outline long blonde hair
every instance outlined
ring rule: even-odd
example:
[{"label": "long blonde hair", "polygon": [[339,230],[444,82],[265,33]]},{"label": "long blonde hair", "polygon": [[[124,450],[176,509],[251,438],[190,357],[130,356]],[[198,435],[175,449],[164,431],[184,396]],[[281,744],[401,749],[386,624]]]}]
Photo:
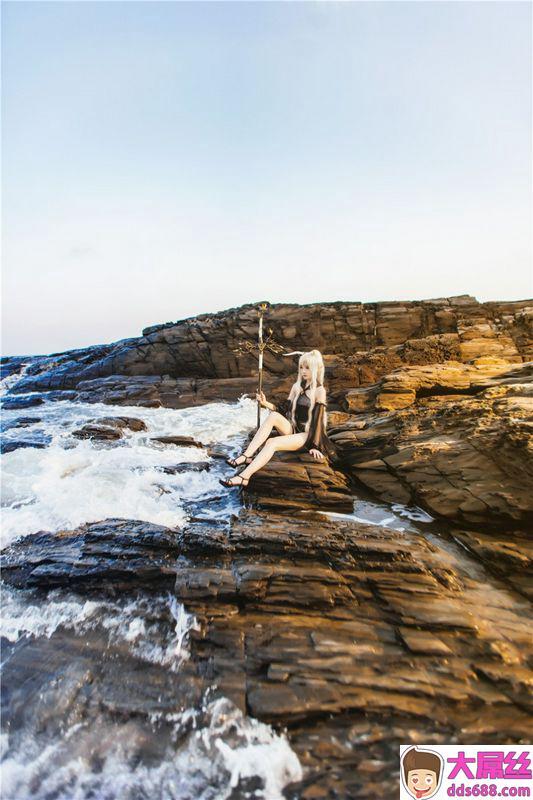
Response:
[{"label": "long blonde hair", "polygon": [[[289,401],[292,401],[291,410],[291,421],[296,428],[296,422],[295,413],[297,401],[302,389],[301,382],[301,367],[306,364],[309,368],[311,373],[310,386],[310,405],[305,430],[307,433],[311,421],[313,409],[316,401],[316,392],[319,385],[323,385],[325,369],[321,352],[315,349],[311,351],[302,353],[300,356],[298,364],[298,376],[289,393]],[[324,412],[324,431],[326,430],[327,418],[327,414]]]}]

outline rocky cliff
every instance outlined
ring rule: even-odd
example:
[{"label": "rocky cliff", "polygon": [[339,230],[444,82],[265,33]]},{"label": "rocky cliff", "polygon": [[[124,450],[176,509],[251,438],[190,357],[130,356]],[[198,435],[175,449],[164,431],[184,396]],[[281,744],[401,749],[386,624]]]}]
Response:
[{"label": "rocky cliff", "polygon": [[[531,324],[533,301],[479,303],[474,297],[464,296],[423,301],[369,303],[273,304],[265,319],[265,325],[272,330],[272,336],[286,351],[319,349],[326,357],[332,392],[370,384],[400,365],[425,364],[454,360],[466,363],[488,354],[502,358],[511,363],[520,363],[532,358]],[[123,395],[124,400],[134,397],[143,402],[180,407],[196,402],[209,402],[214,396],[235,397],[254,386],[257,364],[256,356],[246,353],[240,356],[235,351],[244,340],[256,341],[257,335],[257,307],[250,304],[213,314],[205,314],[179,321],[145,328],[141,337],[123,340],[112,344],[65,352],[35,361],[17,386],[18,392],[76,389],[84,398],[97,394],[102,400],[112,393],[114,403]],[[270,385],[294,373],[294,359],[281,357],[266,351],[265,368]],[[211,389],[212,380],[229,382],[218,384]],[[10,360],[4,360],[4,369],[10,369]]]},{"label": "rocky cliff", "polygon": [[[386,501],[416,503],[432,514],[465,524],[498,529],[502,524],[524,529],[533,522],[532,419],[533,301],[480,303],[466,296],[411,302],[370,303],[274,304],[267,310],[266,327],[284,351],[320,349],[325,358],[329,408],[329,434],[342,451],[345,474],[358,485],[365,485]],[[40,402],[39,392],[50,398],[129,405],[182,407],[222,400],[234,401],[244,393],[253,395],[256,388],[256,356],[236,353],[245,341],[255,341],[257,334],[257,308],[247,306],[146,328],[140,338],[30,360],[4,403],[22,407]],[[295,374],[296,359],[265,351],[265,388],[274,402],[285,397]],[[291,503],[268,486],[269,469],[250,483],[250,490],[285,506]],[[4,359],[4,368],[15,373],[25,365],[22,359]],[[343,492],[341,475],[333,477],[334,504]],[[292,491],[292,505],[304,502],[303,494]],[[306,472],[295,471],[300,487]],[[314,493],[324,499],[329,492],[320,490]]]}]

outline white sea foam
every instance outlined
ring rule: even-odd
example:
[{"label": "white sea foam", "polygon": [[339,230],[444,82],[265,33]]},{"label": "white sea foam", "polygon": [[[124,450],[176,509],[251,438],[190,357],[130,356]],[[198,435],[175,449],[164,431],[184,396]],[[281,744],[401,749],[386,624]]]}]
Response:
[{"label": "white sea foam", "polygon": [[[216,403],[181,410],[157,409],[62,402],[46,403],[35,410],[42,421],[38,424],[53,440],[45,449],[24,448],[2,455],[2,545],[5,546],[19,536],[42,530],[52,531],[76,527],[84,523],[114,517],[142,520],[171,527],[183,526],[187,518],[183,503],[220,495],[217,470],[220,463],[210,459],[205,449],[161,444],[153,441],[153,437],[164,435],[188,435],[205,444],[235,441],[253,427],[256,405],[251,399],[243,398],[237,403]],[[134,416],[143,420],[149,430],[139,432],[125,431],[123,439],[110,443],[80,440],[72,436],[72,432],[91,418],[120,415]],[[209,471],[167,474],[161,469],[180,462],[193,463],[210,460],[213,468]],[[6,431],[6,438],[22,434]],[[6,411],[4,416],[13,415],[15,411]]]},{"label": "white sea foam", "polygon": [[393,504],[391,508],[393,512],[401,516],[417,522],[429,523],[435,521],[435,518],[433,517],[418,506],[404,506],[400,504]]},{"label": "white sea foam", "polygon": [[143,660],[163,665],[176,672],[181,663],[189,658],[187,643],[189,631],[197,628],[196,620],[173,595],[142,596],[118,601],[104,600],[85,600],[71,593],[66,593],[59,589],[53,590],[37,604],[29,598],[27,592],[2,585],[1,596],[2,612],[0,622],[0,634],[12,642],[18,641],[22,636],[49,637],[60,627],[74,631],[79,634],[100,627],[108,632],[110,642],[120,640],[127,642],[133,655]]},{"label": "white sea foam", "polygon": [[28,364],[24,364],[21,369],[19,373],[14,373],[0,380],[0,396],[6,395],[15,384],[26,375],[28,369],[30,365]]},{"label": "white sea foam", "polygon": [[[6,734],[2,741],[2,800],[90,800],[134,800],[157,797],[174,800],[223,800],[230,797],[235,786],[250,780],[244,796],[261,800],[283,800],[282,790],[288,784],[302,779],[302,769],[285,736],[277,734],[267,725],[245,716],[228,699],[220,698],[201,709],[188,709],[175,713],[151,714],[151,732],[133,720],[123,724],[99,716],[68,728],[61,739],[49,740],[34,735],[28,730],[9,741]],[[38,604],[31,599],[31,591],[2,587],[2,634],[14,643],[22,636],[51,636],[60,626],[81,634],[98,627],[108,630],[109,642],[126,641],[133,655],[143,660],[161,664],[175,672],[189,656],[188,634],[198,623],[171,594],[119,600],[88,600],[58,589],[52,591]],[[171,739],[179,744],[168,748],[158,763],[142,761],[147,736],[157,737],[160,723],[168,724],[175,732]]]},{"label": "white sea foam", "polygon": [[[43,746],[34,738],[24,737],[6,751],[2,762],[3,784],[3,800],[49,800],[87,800],[92,797],[101,800],[133,800],[159,798],[167,800],[227,800],[241,781],[254,778],[254,784],[242,795],[259,800],[283,800],[282,790],[289,784],[301,780],[303,775],[300,763],[284,735],[277,734],[267,725],[245,716],[227,698],[220,698],[207,705],[201,712],[194,712],[196,724],[178,748],[169,748],[159,763],[146,764],[142,757],[142,736],[134,721],[121,724],[102,719],[95,725],[77,724],[67,729],[62,739]],[[177,717],[192,716],[188,711],[181,715],[171,715],[173,722]]]}]

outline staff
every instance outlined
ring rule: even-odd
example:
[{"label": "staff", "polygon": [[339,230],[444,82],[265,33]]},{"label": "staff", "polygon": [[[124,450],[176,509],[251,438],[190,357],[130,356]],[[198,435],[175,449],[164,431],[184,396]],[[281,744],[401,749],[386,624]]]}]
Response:
[{"label": "staff", "polygon": [[[266,344],[263,341],[263,316],[268,306],[268,302],[264,302],[260,304],[258,309],[259,317],[258,347],[259,351],[259,387],[258,391],[260,396],[262,391],[263,381],[263,352]],[[257,430],[260,426],[260,415],[261,407],[259,399],[257,401]]]}]

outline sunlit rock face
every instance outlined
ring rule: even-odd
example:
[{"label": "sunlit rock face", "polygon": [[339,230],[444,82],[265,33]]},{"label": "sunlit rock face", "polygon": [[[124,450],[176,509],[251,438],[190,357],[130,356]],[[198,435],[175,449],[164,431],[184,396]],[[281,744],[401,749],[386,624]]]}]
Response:
[{"label": "sunlit rock face", "polygon": [[[459,522],[499,529],[502,525],[528,529],[533,522],[533,370],[531,364],[509,365],[496,364],[462,365],[455,363],[433,367],[398,369],[369,389],[348,391],[346,404],[361,391],[371,396],[364,411],[342,419],[328,434],[343,453],[345,468],[352,476],[386,500],[419,504],[431,513]],[[383,411],[383,396],[387,397],[387,410]]]},{"label": "sunlit rock face", "polygon": [[[466,295],[425,301],[368,303],[342,302],[303,305],[275,304],[269,308],[265,321],[266,328],[271,330],[273,339],[287,351],[317,348],[325,354],[332,391],[367,385],[402,364],[428,364],[454,360],[466,363],[487,355],[500,357],[510,363],[519,363],[532,357],[531,333],[532,301],[479,303],[475,298]],[[85,400],[93,393],[100,401],[109,396],[109,402],[131,404],[149,403],[181,407],[209,401],[213,396],[235,398],[242,392],[253,391],[256,359],[253,354],[236,352],[245,340],[255,340],[257,336],[257,309],[250,304],[236,308],[146,328],[142,336],[104,345],[34,358],[16,392],[63,390],[78,390]],[[265,354],[266,385],[285,389],[284,382],[294,371],[293,359],[282,359],[267,350]],[[5,372],[20,370],[25,362],[17,358],[5,362]]]}]

